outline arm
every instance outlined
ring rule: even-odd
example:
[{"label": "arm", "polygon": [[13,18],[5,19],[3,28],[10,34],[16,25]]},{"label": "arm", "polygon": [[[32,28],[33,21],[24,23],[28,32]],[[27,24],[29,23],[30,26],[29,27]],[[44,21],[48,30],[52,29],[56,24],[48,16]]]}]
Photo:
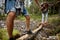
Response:
[{"label": "arm", "polygon": [[39,7],[40,5],[39,3],[38,0],[35,0],[35,2],[36,2]]}]

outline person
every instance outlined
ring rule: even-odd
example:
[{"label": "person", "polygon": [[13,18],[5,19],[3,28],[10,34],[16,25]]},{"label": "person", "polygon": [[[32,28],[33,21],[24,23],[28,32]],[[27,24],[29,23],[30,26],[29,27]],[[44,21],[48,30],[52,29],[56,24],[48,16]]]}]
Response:
[{"label": "person", "polygon": [[48,24],[48,3],[47,2],[43,2],[40,4],[38,0],[35,0],[35,1],[41,10],[42,14],[42,21],[43,22],[39,23],[45,26]]},{"label": "person", "polygon": [[[13,33],[14,21],[15,17],[20,14],[18,13],[20,12],[25,16],[26,20],[26,31],[24,31],[28,34],[31,34],[32,32],[30,29],[30,25],[29,27],[30,23],[30,17],[24,5],[24,0],[5,0],[5,12],[8,14],[6,20],[7,29],[9,37],[9,40],[16,40],[16,38],[14,38],[13,34],[11,33]],[[19,35],[19,37],[20,37],[20,36]]]},{"label": "person", "polygon": [[[48,23],[48,3],[45,2],[41,4],[41,8],[42,14],[42,23],[47,25]],[[44,19],[44,17],[45,17],[45,18]]]}]

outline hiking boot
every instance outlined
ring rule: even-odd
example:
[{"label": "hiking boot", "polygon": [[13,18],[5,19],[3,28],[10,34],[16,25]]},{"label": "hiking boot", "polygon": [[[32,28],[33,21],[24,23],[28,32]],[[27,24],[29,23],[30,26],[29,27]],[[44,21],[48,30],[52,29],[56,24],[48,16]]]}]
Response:
[{"label": "hiking boot", "polygon": [[19,38],[20,36],[21,35],[17,34],[11,38],[8,39],[10,40],[15,40]]},{"label": "hiking boot", "polygon": [[27,34],[33,34],[31,30],[27,31],[26,30]]},{"label": "hiking boot", "polygon": [[16,40],[18,38],[22,35],[19,34],[15,34],[17,35],[13,36]]},{"label": "hiking boot", "polygon": [[27,31],[25,31],[24,34],[33,34],[31,30]]},{"label": "hiking boot", "polygon": [[16,40],[16,39],[12,37],[13,38],[9,38],[9,40]]}]

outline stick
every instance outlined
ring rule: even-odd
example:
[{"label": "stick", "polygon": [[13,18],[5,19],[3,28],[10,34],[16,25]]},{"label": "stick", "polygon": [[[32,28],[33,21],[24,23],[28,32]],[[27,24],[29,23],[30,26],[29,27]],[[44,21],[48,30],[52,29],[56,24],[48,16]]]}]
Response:
[{"label": "stick", "polygon": [[[27,34],[24,35],[17,39],[18,40],[24,40],[31,36],[31,35]],[[38,32],[42,27],[42,26],[41,24],[38,28],[32,31],[34,34]],[[32,35],[32,36],[33,36],[34,35]]]}]

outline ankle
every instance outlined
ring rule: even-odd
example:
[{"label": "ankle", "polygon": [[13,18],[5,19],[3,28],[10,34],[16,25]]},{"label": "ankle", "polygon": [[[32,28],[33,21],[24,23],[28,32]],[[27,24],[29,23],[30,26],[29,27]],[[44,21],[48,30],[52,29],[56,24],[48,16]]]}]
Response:
[{"label": "ankle", "polygon": [[26,30],[27,34],[33,34],[31,30],[27,31]]},{"label": "ankle", "polygon": [[27,31],[31,30],[29,29],[29,28],[25,30]]}]

